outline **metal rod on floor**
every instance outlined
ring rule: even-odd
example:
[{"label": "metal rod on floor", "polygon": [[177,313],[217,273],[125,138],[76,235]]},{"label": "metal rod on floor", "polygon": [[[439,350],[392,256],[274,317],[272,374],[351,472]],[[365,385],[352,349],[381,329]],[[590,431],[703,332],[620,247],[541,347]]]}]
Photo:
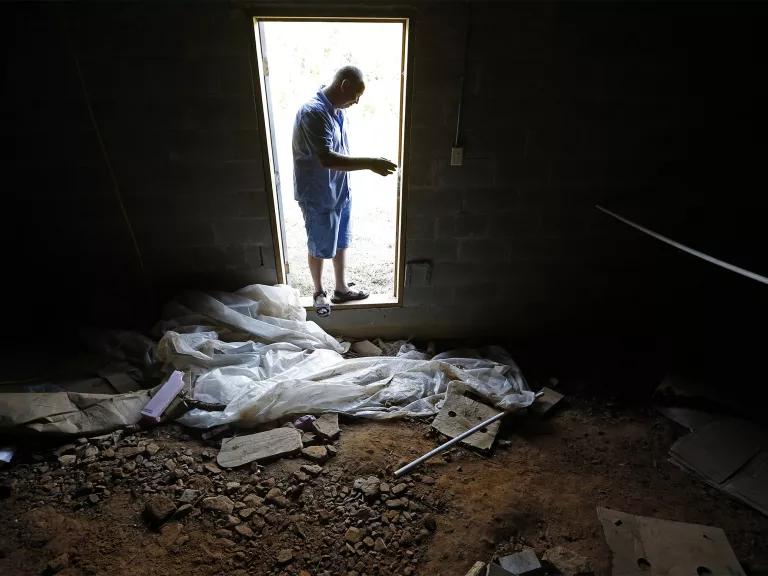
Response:
[{"label": "metal rod on floor", "polygon": [[[497,421],[504,417],[509,412],[502,411],[462,433],[434,449],[430,451],[408,464],[399,469],[394,472],[395,477],[399,477],[418,465],[434,456],[443,452],[455,444],[469,436]],[[544,393],[540,391],[535,394],[533,398],[537,398]]]}]

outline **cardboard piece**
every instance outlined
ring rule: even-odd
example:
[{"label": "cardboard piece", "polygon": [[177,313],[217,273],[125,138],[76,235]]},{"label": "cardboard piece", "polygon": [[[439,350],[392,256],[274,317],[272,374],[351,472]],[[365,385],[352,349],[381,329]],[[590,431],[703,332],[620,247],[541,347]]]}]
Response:
[{"label": "cardboard piece", "polygon": [[303,448],[300,431],[293,428],[280,427],[269,431],[225,439],[222,442],[221,449],[217,457],[217,462],[220,466],[229,468],[243,465],[251,462],[299,453]]},{"label": "cardboard piece", "polygon": [[72,392],[32,393],[0,393],[0,429],[20,434],[33,433],[68,435],[93,435],[104,434],[139,422],[141,409],[147,404],[151,394],[150,389],[118,395],[98,394],[87,394]]},{"label": "cardboard piece", "polygon": [[678,440],[670,449],[670,461],[686,470],[695,474],[709,484],[726,492],[768,515],[768,434],[765,430],[750,422],[729,418],[713,422],[694,432]]},{"label": "cardboard piece", "polygon": [[681,438],[671,447],[670,452],[674,460],[716,484],[722,483],[742,467],[766,445],[766,435],[760,428],[749,422],[730,418],[713,422],[690,434]]},{"label": "cardboard piece", "polygon": [[605,534],[606,541],[612,552],[612,572],[614,576],[668,576],[674,574],[746,576],[737,559],[722,529],[708,526],[631,515],[623,512],[599,507],[597,513]]},{"label": "cardboard piece", "polygon": [[[458,381],[451,381],[448,386],[445,400],[442,408],[432,423],[432,427],[448,437],[453,438],[491,417],[500,413],[500,411],[470,398],[465,395],[469,389],[466,385]],[[485,431],[481,430],[460,441],[464,444],[486,451],[490,450],[500,427],[500,420],[489,425]]]}]

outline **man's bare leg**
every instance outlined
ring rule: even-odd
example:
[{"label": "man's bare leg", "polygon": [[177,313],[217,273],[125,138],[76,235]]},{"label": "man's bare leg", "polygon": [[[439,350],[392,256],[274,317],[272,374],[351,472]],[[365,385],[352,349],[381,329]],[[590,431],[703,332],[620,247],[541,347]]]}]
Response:
[{"label": "man's bare leg", "polygon": [[308,254],[308,264],[310,272],[314,285],[314,294],[324,291],[323,289],[322,276],[324,260]]},{"label": "man's bare leg", "polygon": [[344,294],[348,292],[349,288],[346,282],[345,276],[346,268],[346,262],[345,257],[346,253],[346,249],[340,249],[342,250],[337,250],[336,255],[333,259],[333,263],[335,275],[335,290],[340,293]]}]

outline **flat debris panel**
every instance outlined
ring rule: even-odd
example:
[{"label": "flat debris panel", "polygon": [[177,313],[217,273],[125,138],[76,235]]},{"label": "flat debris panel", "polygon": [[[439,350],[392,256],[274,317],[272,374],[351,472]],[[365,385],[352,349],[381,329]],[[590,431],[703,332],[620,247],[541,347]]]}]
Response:
[{"label": "flat debris panel", "polygon": [[[499,414],[499,410],[465,396],[469,387],[458,381],[454,381],[449,384],[444,405],[432,423],[432,427],[448,437],[453,438],[493,416]],[[478,431],[460,442],[485,451],[490,450],[500,427],[500,420],[488,425],[485,431]]]},{"label": "flat debris panel", "polygon": [[300,452],[303,447],[301,439],[301,434],[297,429],[281,427],[264,432],[225,439],[222,442],[221,449],[217,457],[218,464],[223,467],[236,467],[250,462],[294,454]]},{"label": "flat debris panel", "polygon": [[666,576],[674,574],[710,574],[714,576],[746,576],[743,571],[722,529],[708,526],[637,516],[605,508],[598,508],[597,513],[603,528],[606,541],[612,552],[612,572],[614,576]]}]

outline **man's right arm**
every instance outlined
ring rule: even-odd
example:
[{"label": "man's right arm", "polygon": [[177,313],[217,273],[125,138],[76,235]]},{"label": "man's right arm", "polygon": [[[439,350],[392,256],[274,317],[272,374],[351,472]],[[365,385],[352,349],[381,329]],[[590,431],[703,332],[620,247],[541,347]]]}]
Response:
[{"label": "man's right arm", "polygon": [[382,176],[385,176],[395,171],[398,166],[385,158],[359,157],[347,156],[328,150],[318,150],[317,155],[322,166],[331,170],[344,171],[370,170]]}]

